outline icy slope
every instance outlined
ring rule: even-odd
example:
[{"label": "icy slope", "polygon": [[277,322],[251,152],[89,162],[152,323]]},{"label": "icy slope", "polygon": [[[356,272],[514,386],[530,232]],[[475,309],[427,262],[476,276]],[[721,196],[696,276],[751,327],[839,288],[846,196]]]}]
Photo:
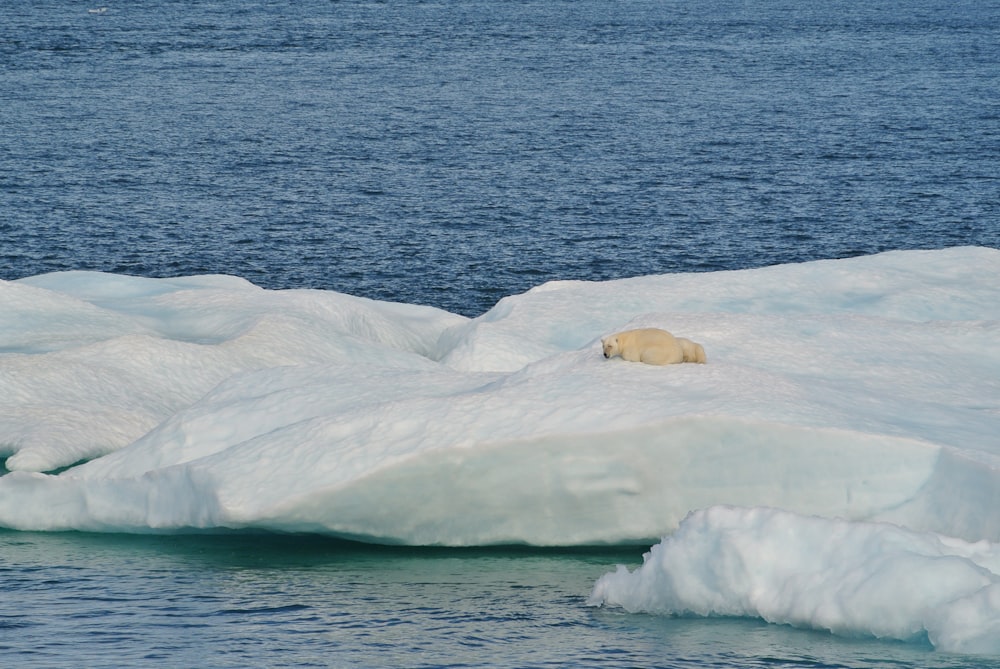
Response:
[{"label": "icy slope", "polygon": [[691,514],[676,532],[651,549],[641,567],[630,573],[623,567],[598,579],[590,598],[592,605],[622,606],[627,611],[677,615],[758,617],[774,622],[856,636],[862,635],[901,640],[928,639],[937,649],[954,652],[1000,655],[1000,544],[965,542],[930,533],[918,533],[891,525],[831,520],[764,508],[746,509],[714,507]]},{"label": "icy slope", "polygon": [[[1000,539],[1000,442],[1000,251],[966,247],[700,275],[664,275],[600,283],[558,282],[507,299],[473,321],[426,307],[381,303],[320,291],[265,291],[228,276],[157,280],[87,273],[54,274],[0,285],[0,444],[12,472],[0,478],[0,525],[24,529],[170,530],[221,527],[319,531],[374,541],[456,545],[513,542],[553,545],[653,540],[673,530],[690,510],[720,504],[763,506],[851,519],[880,519],[969,539]],[[710,363],[658,368],[602,358],[598,342],[601,335],[638,324],[660,326],[704,344]],[[55,475],[31,472],[49,471],[86,459],[91,461]]]}]

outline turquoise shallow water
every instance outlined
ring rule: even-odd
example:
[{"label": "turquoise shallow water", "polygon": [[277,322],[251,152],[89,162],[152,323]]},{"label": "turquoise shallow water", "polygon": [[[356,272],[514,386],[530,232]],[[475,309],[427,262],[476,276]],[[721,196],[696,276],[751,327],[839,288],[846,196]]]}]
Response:
[{"label": "turquoise shallow water", "polygon": [[967,658],[934,652],[924,639],[908,643],[843,638],[750,620],[664,618],[589,607],[585,602],[595,579],[619,563],[638,565],[642,549],[538,550],[524,548],[452,550],[362,546],[315,537],[259,535],[151,536],[16,533],[3,531],[0,535],[4,595],[0,600],[0,658],[21,667],[628,667],[1000,667],[988,658]]}]

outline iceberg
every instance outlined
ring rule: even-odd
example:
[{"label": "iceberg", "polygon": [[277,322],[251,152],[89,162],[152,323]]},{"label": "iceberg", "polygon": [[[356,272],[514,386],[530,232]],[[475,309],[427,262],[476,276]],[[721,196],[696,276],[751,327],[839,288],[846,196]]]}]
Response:
[{"label": "iceberg", "polygon": [[643,565],[631,573],[623,566],[599,579],[588,602],[593,605],[617,605],[631,612],[704,616],[748,616],[800,627],[822,629],[848,636],[870,636],[907,641],[924,637],[938,649],[955,653],[1000,655],[1000,544],[983,541],[971,543],[930,533],[918,533],[890,524],[834,520],[765,508],[743,509],[717,506],[691,513],[677,531],[647,552]]},{"label": "iceberg", "polygon": [[[717,505],[764,506],[851,520],[880,520],[969,540],[1000,541],[1000,314],[1000,250],[958,247],[705,274],[660,275],[602,282],[559,281],[505,299],[474,320],[430,307],[381,302],[320,290],[269,291],[227,275],[155,279],[86,272],[57,273],[0,283],[0,448],[9,472],[0,479],[0,526],[35,530],[180,531],[225,528],[320,532],[372,542],[447,545],[526,543],[532,545],[650,543],[674,530],[691,510]],[[657,326],[703,343],[709,364],[657,367],[602,358],[599,337],[632,326]]]},{"label": "iceberg", "polygon": [[[923,634],[940,648],[997,654],[1000,587],[1000,249],[959,247],[701,274],[670,274],[597,282],[557,280],[505,299],[473,320],[428,306],[380,302],[322,290],[265,290],[233,276],[154,279],[90,272],[62,272],[0,283],[0,527],[35,531],[182,532],[237,530],[320,533],[373,543],[452,546],[522,544],[542,546],[656,544],[640,569],[610,574],[597,582],[590,602],[655,613],[758,616],[777,622],[903,639]],[[660,327],[703,344],[709,363],[659,367],[602,358],[600,337],[629,327]]]}]

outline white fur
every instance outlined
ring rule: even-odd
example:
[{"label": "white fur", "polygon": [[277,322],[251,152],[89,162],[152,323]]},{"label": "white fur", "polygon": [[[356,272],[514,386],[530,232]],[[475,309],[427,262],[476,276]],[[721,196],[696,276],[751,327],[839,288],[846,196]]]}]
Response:
[{"label": "white fur", "polygon": [[604,357],[610,358],[620,355],[624,360],[655,365],[663,365],[687,362],[706,363],[705,351],[701,345],[684,338],[675,337],[665,330],[653,328],[644,328],[621,332],[602,338]]}]

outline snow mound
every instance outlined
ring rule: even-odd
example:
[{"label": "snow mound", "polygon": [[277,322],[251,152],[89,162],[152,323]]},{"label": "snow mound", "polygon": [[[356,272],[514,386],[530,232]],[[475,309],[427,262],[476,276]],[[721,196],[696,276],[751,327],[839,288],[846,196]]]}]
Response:
[{"label": "snow mound", "polygon": [[[689,511],[714,505],[763,506],[858,521],[881,520],[970,540],[1000,540],[1000,360],[1000,250],[955,248],[707,274],[654,276],[598,283],[557,281],[506,299],[475,320],[420,306],[377,302],[324,291],[266,291],[231,276],[148,279],[84,272],[58,273],[0,284],[0,448],[10,472],[0,478],[0,525],[11,528],[146,531],[239,528],[321,532],[375,542],[458,545],[512,543],[551,545],[650,542],[674,530]],[[705,345],[709,364],[655,367],[602,358],[600,336],[634,326],[659,326]]]},{"label": "snow mound", "polygon": [[671,615],[760,617],[770,622],[830,631],[843,635],[909,640],[925,637],[938,649],[953,652],[1000,655],[1000,545],[983,541],[970,543],[936,534],[914,532],[893,525],[825,519],[765,508],[714,507],[691,513],[676,532],[652,548],[641,567],[630,573],[624,566],[598,579],[590,598],[591,605],[619,606],[629,611]]}]

